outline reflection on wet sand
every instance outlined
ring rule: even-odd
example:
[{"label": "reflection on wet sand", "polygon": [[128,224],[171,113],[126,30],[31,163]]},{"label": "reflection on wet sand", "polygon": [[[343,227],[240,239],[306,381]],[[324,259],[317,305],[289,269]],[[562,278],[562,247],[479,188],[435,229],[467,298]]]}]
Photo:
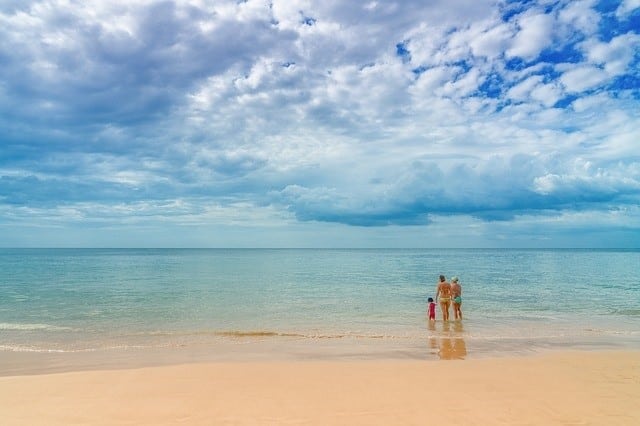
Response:
[{"label": "reflection on wet sand", "polygon": [[464,331],[463,325],[461,321],[449,322],[439,322],[429,321],[428,330],[431,332],[429,336],[429,345],[431,349],[431,353],[436,353],[440,359],[448,360],[457,359],[464,359],[467,354],[466,344],[463,337]]}]

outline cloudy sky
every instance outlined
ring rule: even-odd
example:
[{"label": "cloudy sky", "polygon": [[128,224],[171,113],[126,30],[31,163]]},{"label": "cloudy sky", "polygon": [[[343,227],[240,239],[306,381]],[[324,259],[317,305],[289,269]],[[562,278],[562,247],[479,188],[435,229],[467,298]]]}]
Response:
[{"label": "cloudy sky", "polygon": [[607,1],[575,0],[500,1],[492,0],[353,1],[335,0],[109,0],[0,0],[0,246],[121,247],[640,247],[640,0]]}]

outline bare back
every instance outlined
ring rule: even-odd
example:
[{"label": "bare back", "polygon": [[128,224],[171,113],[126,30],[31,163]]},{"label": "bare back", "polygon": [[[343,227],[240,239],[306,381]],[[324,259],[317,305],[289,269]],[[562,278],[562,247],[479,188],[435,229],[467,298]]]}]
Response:
[{"label": "bare back", "polygon": [[443,321],[449,321],[449,308],[451,301],[451,287],[450,283],[445,280],[443,275],[440,281],[437,286],[436,293],[436,301],[439,301],[441,309]]},{"label": "bare back", "polygon": [[438,283],[437,288],[436,298],[440,298],[441,301],[443,298],[447,300],[451,298],[451,293],[452,289],[451,284],[446,281],[445,281]]},{"label": "bare back", "polygon": [[457,282],[455,282],[451,284],[451,293],[453,297],[461,296],[462,294],[462,289],[461,285]]}]

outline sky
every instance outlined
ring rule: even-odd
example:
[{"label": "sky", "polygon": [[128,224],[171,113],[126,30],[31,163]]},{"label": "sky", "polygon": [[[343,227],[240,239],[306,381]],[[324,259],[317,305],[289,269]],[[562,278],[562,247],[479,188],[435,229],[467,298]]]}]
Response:
[{"label": "sky", "polygon": [[457,0],[386,1],[302,0],[167,0],[0,0],[0,247],[532,247],[640,248],[640,0],[606,1],[587,0],[521,1]]}]

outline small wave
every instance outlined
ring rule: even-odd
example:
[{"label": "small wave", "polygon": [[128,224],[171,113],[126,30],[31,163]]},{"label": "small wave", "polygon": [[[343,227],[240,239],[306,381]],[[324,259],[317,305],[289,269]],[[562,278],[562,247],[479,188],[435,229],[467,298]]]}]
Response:
[{"label": "small wave", "polygon": [[62,353],[69,352],[68,350],[60,349],[42,348],[22,346],[0,345],[0,351],[19,352],[23,352],[46,353]]},{"label": "small wave", "polygon": [[72,329],[68,327],[58,326],[47,324],[33,324],[11,323],[0,323],[0,330],[15,331],[67,331]]},{"label": "small wave", "polygon": [[519,313],[513,312],[497,313],[493,313],[485,316],[487,319],[505,321],[505,320],[520,321],[529,321],[554,320],[558,320],[560,317],[549,312],[545,313],[541,311],[535,314],[533,313]]},{"label": "small wave", "polygon": [[183,331],[164,331],[158,330],[158,331],[135,333],[131,335],[139,336],[150,335],[148,336],[165,337],[196,336],[213,336],[231,338],[274,338],[281,337],[307,339],[331,339],[354,338],[373,339],[402,338],[403,336],[389,334],[385,334],[354,332],[346,332],[342,333],[338,332],[333,333],[311,332],[291,332],[267,330],[205,330]]},{"label": "small wave", "polygon": [[596,329],[592,329],[588,328],[584,330],[587,332],[594,333],[605,335],[611,335],[630,336],[640,335],[640,330],[612,330]]},{"label": "small wave", "polygon": [[331,339],[354,338],[379,339],[398,337],[393,335],[377,334],[351,333],[308,333],[282,332],[263,330],[250,331],[238,330],[233,330],[229,331],[218,331],[211,333],[218,336],[227,337],[249,338],[256,337],[291,337],[307,339]]},{"label": "small wave", "polygon": [[628,316],[640,316],[640,308],[638,309],[622,309],[614,310],[614,313],[619,315]]},{"label": "small wave", "polygon": [[16,345],[0,345],[0,351],[33,353],[87,353],[112,350],[124,350],[143,349],[169,347],[173,347],[176,345],[122,345],[99,346],[84,348],[52,348]]},{"label": "small wave", "polygon": [[295,333],[289,333],[269,331],[221,331],[219,332],[214,332],[213,334],[226,337],[307,337],[303,334]]}]

